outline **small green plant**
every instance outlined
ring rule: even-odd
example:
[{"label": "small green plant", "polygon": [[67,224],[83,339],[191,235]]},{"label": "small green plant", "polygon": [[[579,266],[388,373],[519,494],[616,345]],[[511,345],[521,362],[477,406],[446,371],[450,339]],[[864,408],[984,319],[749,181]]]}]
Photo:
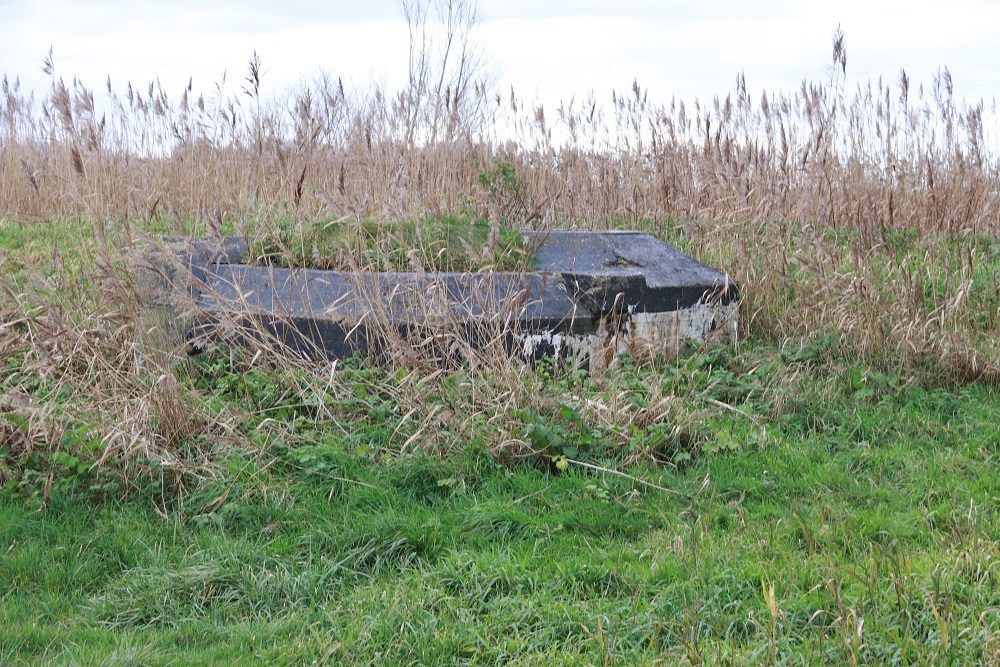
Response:
[{"label": "small green plant", "polygon": [[493,168],[488,171],[479,171],[478,182],[485,193],[494,218],[502,224],[526,226],[530,223],[531,210],[530,201],[524,181],[518,173],[514,164],[510,161],[496,157],[493,162]]},{"label": "small green plant", "polygon": [[99,494],[117,489],[117,485],[110,481],[116,474],[102,474],[93,463],[102,450],[103,442],[91,426],[77,426],[64,431],[59,440],[58,447],[48,450],[31,451],[22,453],[14,459],[10,459],[11,453],[9,447],[0,447],[0,460],[9,459],[12,463],[5,476],[12,476],[7,488],[15,489],[22,495],[38,502],[46,502],[53,498],[63,499],[74,494]]},{"label": "small green plant", "polygon": [[595,446],[602,444],[599,435],[573,407],[560,402],[554,415],[543,415],[527,410],[520,411],[515,415],[526,423],[522,436],[541,459],[549,462],[558,470],[563,471],[567,469],[571,460],[577,460],[587,456]]}]

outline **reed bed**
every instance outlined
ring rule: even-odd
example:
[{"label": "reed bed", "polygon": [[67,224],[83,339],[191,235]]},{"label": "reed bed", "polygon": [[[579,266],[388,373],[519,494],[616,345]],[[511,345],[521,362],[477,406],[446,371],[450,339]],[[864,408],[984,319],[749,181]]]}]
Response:
[{"label": "reed bed", "polygon": [[[94,425],[97,460],[157,458],[162,472],[200,461],[211,453],[177,449],[197,433],[238,440],[235,418],[208,410],[176,368],[145,369],[134,354],[140,317],[133,266],[136,243],[158,233],[239,234],[259,240],[277,226],[388,223],[459,216],[506,226],[599,228],[621,226],[650,231],[730,273],[745,294],[740,335],[781,342],[830,339],[830,355],[941,383],[1000,379],[1000,263],[1000,163],[986,128],[996,124],[996,103],[956,101],[947,69],[924,84],[878,81],[848,91],[843,35],[835,35],[831,65],[819,81],[752,99],[741,77],[731,92],[706,102],[652,101],[638,82],[608,102],[587,97],[551,108],[537,107],[468,74],[454,86],[428,88],[426,73],[401,90],[348,90],[332,76],[269,98],[256,56],[234,94],[221,82],[210,95],[187,88],[175,96],[157,84],[96,91],[78,80],[66,82],[48,57],[49,91],[36,98],[5,75],[0,100],[0,228],[57,228],[70,220],[73,232],[26,259],[0,248],[4,271],[0,349],[21,361],[8,369],[4,409],[19,414],[18,451],[66,440],[77,422]],[[499,358],[475,380],[484,383],[455,413],[486,414],[482,396],[494,396],[493,413],[512,414],[532,401],[531,371]],[[418,447],[423,433],[440,432],[441,414],[419,399],[445,380],[436,377],[400,393],[415,426],[404,439],[407,448]],[[494,426],[493,451],[524,446]],[[46,378],[45,399],[29,389],[30,377]],[[316,384],[328,381],[329,368],[306,369]]]}]

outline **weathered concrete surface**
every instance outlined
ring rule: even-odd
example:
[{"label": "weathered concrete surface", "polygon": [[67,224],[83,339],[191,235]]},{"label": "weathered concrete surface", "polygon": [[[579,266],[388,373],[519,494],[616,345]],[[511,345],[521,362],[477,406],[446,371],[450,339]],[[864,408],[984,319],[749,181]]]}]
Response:
[{"label": "weathered concrete surface", "polygon": [[[444,334],[462,338],[474,348],[502,336],[504,348],[527,357],[575,355],[600,368],[621,354],[644,350],[671,353],[687,339],[702,339],[734,330],[738,314],[738,290],[728,277],[648,235],[637,232],[552,232],[524,232],[525,240],[536,249],[537,269],[531,272],[431,273],[354,273],[246,265],[247,247],[233,237],[217,241],[165,239],[167,259],[161,252],[152,262],[155,288],[144,297],[159,320],[171,314],[198,339],[216,337],[223,328],[254,324],[243,336],[289,348],[307,356],[343,357],[361,349],[395,344],[384,334],[395,331],[397,342],[415,336],[428,340]],[[178,304],[177,292],[184,296],[187,307]]]},{"label": "weathered concrete surface", "polygon": [[134,259],[137,267],[137,292],[143,303],[137,351],[141,365],[152,363],[161,367],[168,365],[181,347],[186,347],[197,316],[202,312],[199,303],[209,274],[222,264],[245,261],[248,253],[246,242],[233,236],[220,239],[175,237],[162,237],[154,247],[148,247]]},{"label": "weathered concrete surface", "polygon": [[561,274],[567,285],[575,288],[575,296],[594,310],[605,311],[612,309],[617,299],[622,299],[626,307],[639,312],[664,312],[692,306],[704,298],[706,292],[726,286],[727,280],[724,274],[695,260],[689,256],[645,233],[625,231],[586,232],[582,230],[526,233],[528,243],[541,243],[537,252],[539,271]]}]

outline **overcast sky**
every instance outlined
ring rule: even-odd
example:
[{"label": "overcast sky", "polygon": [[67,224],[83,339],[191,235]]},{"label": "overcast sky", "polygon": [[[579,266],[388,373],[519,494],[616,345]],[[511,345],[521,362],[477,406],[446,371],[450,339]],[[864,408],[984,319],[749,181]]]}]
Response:
[{"label": "overcast sky", "polygon": [[[636,78],[654,100],[669,101],[671,96],[706,99],[731,92],[737,74],[743,71],[751,92],[795,89],[803,79],[825,80],[834,29],[840,24],[846,36],[849,85],[881,76],[895,83],[903,66],[914,83],[930,84],[932,74],[944,65],[951,69],[956,97],[993,101],[1000,86],[1000,2],[976,0],[943,2],[860,0],[809,3],[801,0],[691,0],[482,0],[481,44],[505,91],[512,85],[520,97],[550,102],[593,93],[608,100],[612,90],[628,91]],[[198,0],[147,1],[0,0],[0,72],[37,91],[47,85],[39,66],[52,46],[57,74],[68,80],[78,76],[99,94],[108,76],[118,90],[127,82],[143,86],[157,77],[170,95],[178,95],[191,77],[197,91],[208,92],[226,71],[235,91],[255,49],[264,65],[264,91],[275,96],[323,71],[359,87],[374,79],[395,89],[406,76],[407,34],[397,0],[331,1]]]}]

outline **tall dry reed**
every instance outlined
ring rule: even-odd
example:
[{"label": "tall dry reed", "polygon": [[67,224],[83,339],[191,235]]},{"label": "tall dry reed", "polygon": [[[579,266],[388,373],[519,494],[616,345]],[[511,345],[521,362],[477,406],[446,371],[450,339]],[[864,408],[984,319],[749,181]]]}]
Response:
[{"label": "tall dry reed", "polygon": [[[95,399],[83,405],[47,409],[97,412],[87,422],[106,424],[105,455],[139,452],[171,461],[170,448],[198,429],[228,430],[218,418],[191,412],[183,387],[168,374],[141,378],[131,350],[139,317],[124,250],[151,228],[216,234],[228,223],[249,236],[279,220],[396,220],[447,214],[495,216],[516,195],[485,191],[480,175],[499,163],[510,164],[524,185],[512,224],[603,228],[613,223],[652,231],[729,272],[744,288],[742,334],[782,340],[834,336],[844,356],[908,373],[929,370],[943,379],[1000,378],[1000,312],[995,239],[1000,233],[1000,164],[984,128],[997,121],[995,103],[956,101],[948,69],[925,85],[914,85],[903,72],[893,85],[881,80],[847,91],[845,41],[834,37],[832,64],[822,81],[752,99],[741,76],[732,92],[707,102],[653,101],[638,83],[606,104],[591,97],[552,109],[527,104],[514,93],[497,93],[474,69],[450,83],[455,66],[414,59],[408,86],[396,93],[377,87],[352,92],[330,76],[279,99],[268,98],[256,56],[235,94],[222,82],[207,96],[188,88],[173,96],[157,84],[96,93],[80,81],[64,82],[49,57],[44,65],[52,86],[38,99],[5,76],[0,101],[0,225],[43,225],[56,220],[77,219],[81,235],[95,238],[95,269],[87,271],[93,293],[80,300],[5,279],[1,348],[25,350],[26,368],[43,375],[91,378]],[[26,432],[44,441],[44,420],[24,401],[18,408],[34,426]]]}]

